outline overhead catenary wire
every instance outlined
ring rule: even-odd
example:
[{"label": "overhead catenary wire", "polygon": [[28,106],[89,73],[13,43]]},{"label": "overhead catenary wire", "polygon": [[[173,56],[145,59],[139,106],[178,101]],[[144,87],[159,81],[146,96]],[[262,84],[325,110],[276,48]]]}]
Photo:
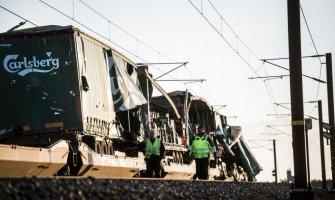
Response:
[{"label": "overhead catenary wire", "polygon": [[63,15],[79,24],[92,32],[96,34],[115,45],[119,48],[128,53],[132,55],[145,62],[147,62],[147,61],[137,55],[126,49],[120,45],[114,42],[108,38],[99,33],[91,28],[87,26],[81,22],[77,20],[76,19],[71,17],[58,9],[51,5],[47,3],[42,0],[38,0],[47,6],[58,12]]},{"label": "overhead catenary wire", "polygon": [[[187,1],[201,14],[201,15],[207,22],[216,32],[228,45],[239,57],[257,76],[260,76],[247,60],[238,52],[238,49],[235,49],[231,43],[225,38],[209,19],[205,16],[203,11],[201,9],[201,12],[195,4],[190,0]],[[212,7],[218,15],[222,21],[226,24],[238,40],[248,49],[249,53],[249,60],[250,58],[250,51],[259,62],[261,60],[255,54],[240,38],[227,22],[218,11],[212,2],[208,0]],[[265,87],[271,102],[273,104],[275,101],[272,89],[271,90],[271,85],[269,82],[265,82],[264,80]],[[276,113],[276,109],[273,105],[273,108]]]},{"label": "overhead catenary wire", "polygon": [[[309,35],[313,44],[313,46],[317,55],[319,55],[319,54],[317,49],[312,35],[306,18],[305,15],[305,14],[301,5],[300,3],[300,7],[304,21],[306,25]],[[322,68],[322,63],[320,57],[318,57],[320,63],[319,78],[319,79],[321,78]],[[317,87],[317,91],[315,100],[318,100],[320,88],[320,82]],[[315,110],[315,106],[311,111],[310,114]]]},{"label": "overhead catenary wire", "polygon": [[164,54],[157,50],[152,47],[146,43],[136,37],[135,36],[124,29],[120,27],[120,26],[113,22],[109,19],[96,10],[92,7],[83,1],[81,0],[77,0],[80,2],[88,8],[94,12],[105,20],[107,21],[114,26],[129,36],[153,51],[163,56],[169,60],[173,61],[174,60],[170,58]]},{"label": "overhead catenary wire", "polygon": [[250,52],[259,60],[258,56],[248,47],[244,41],[242,41],[242,40],[232,28],[222,16],[214,5],[210,0],[207,0],[218,15],[219,15],[221,19],[227,26],[235,36],[248,50]]},{"label": "overhead catenary wire", "polygon": [[191,5],[196,9],[207,22],[219,35],[228,45],[240,58],[255,74],[259,76],[259,75],[255,70],[242,56],[233,46],[233,45],[229,43],[231,42],[227,42],[229,41],[224,37],[223,36],[220,32],[210,21],[203,13],[203,12],[198,9],[193,3],[191,0],[188,0]]},{"label": "overhead catenary wire", "polygon": [[[312,35],[306,18],[302,7],[300,3],[300,7],[302,14],[303,18],[305,22],[309,35],[313,44],[313,46],[317,55],[319,55],[318,51],[317,49]],[[318,57],[320,64],[322,64],[320,57]]]},{"label": "overhead catenary wire", "polygon": [[[317,49],[313,38],[304,13],[301,4],[300,7],[308,32],[313,43],[314,48],[317,55],[313,56],[303,56],[306,57],[316,57],[319,59],[321,67],[320,68],[319,77],[318,79],[316,78],[304,75],[302,75],[308,78],[309,78],[318,82],[318,86],[316,98],[317,99],[319,94],[320,84],[320,83],[324,83],[326,82],[321,80],[322,63]],[[222,21],[227,25],[230,30],[241,43],[248,49],[249,53],[251,52],[256,58],[260,60],[250,48],[245,44],[231,27],[222,16],[219,12],[218,10],[210,0],[207,0],[216,13],[220,16],[221,20]],[[205,19],[212,27],[228,44],[237,54],[241,57],[236,48],[235,50],[232,46],[222,35],[207,18],[204,14],[204,12],[202,8],[200,12],[199,9],[189,0],[188,0],[191,4]],[[273,94],[272,90],[267,85],[266,87],[271,100],[275,98],[271,96],[271,92]],[[247,61],[243,58],[241,59],[245,62]],[[221,25],[221,32],[222,30],[222,23]],[[310,112],[312,113],[315,108]],[[284,69],[288,70],[288,69],[281,67]],[[201,8],[203,7],[201,4]],[[266,81],[263,82],[266,83]],[[249,56],[250,58],[250,53]]]},{"label": "overhead catenary wire", "polygon": [[39,26],[38,25],[25,18],[21,16],[6,8],[2,6],[0,6],[1,8],[5,10],[18,17],[24,20],[25,20],[31,24],[35,26]]}]

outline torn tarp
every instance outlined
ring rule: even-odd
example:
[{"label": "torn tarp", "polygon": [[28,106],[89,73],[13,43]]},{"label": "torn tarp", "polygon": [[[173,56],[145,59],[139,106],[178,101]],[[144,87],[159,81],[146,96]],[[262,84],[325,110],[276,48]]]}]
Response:
[{"label": "torn tarp", "polygon": [[132,109],[147,103],[146,99],[144,97],[135,83],[127,72],[128,67],[128,63],[117,56],[113,54],[113,57],[109,57],[109,61],[111,81],[112,93],[114,104],[115,110],[116,112],[128,110]]}]

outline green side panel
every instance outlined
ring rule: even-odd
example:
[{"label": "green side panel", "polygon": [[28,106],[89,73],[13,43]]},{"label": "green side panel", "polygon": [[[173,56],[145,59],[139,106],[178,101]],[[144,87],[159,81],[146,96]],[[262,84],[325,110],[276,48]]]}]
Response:
[{"label": "green side panel", "polygon": [[[18,75],[15,71],[14,66],[10,68],[10,62],[6,63],[5,58],[9,59],[19,54],[24,55],[31,58],[31,48],[29,40],[21,40],[19,41],[1,41],[0,44],[0,93],[1,102],[0,107],[0,130],[9,128],[14,126],[21,125],[32,125],[35,114],[33,105],[34,99],[33,93],[34,93],[32,85],[34,81],[29,76],[22,77]],[[5,66],[6,64],[8,67],[7,69]]]},{"label": "green side panel", "polygon": [[72,34],[65,35],[49,36],[25,39],[4,40],[0,42],[0,91],[1,97],[0,114],[0,130],[9,128],[14,126],[16,127],[25,126],[26,133],[38,133],[58,131],[65,129],[82,129],[81,113],[79,88],[74,43]]}]

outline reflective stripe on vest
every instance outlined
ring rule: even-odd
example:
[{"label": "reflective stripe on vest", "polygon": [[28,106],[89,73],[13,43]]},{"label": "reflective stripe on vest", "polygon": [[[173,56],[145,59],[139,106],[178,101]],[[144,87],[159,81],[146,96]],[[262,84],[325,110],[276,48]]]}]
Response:
[{"label": "reflective stripe on vest", "polygon": [[211,148],[210,144],[207,140],[208,135],[207,137],[207,134],[205,138],[205,136],[199,137],[200,136],[196,136],[192,143],[193,151],[196,159],[197,158],[207,158],[209,155]]},{"label": "reflective stripe on vest", "polygon": [[151,143],[151,140],[149,139],[147,139],[146,146],[146,150],[145,157],[147,158],[151,158],[149,157],[153,154],[154,155],[160,156],[160,146],[161,144],[160,139],[156,138],[154,142],[155,143]]}]

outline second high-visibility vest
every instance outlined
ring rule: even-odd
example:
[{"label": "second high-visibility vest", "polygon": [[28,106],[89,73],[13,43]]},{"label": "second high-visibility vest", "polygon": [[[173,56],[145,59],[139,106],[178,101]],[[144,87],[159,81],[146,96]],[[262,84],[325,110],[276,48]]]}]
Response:
[{"label": "second high-visibility vest", "polygon": [[160,148],[161,142],[159,138],[156,138],[153,144],[149,138],[148,137],[146,144],[146,150],[145,157],[147,158],[151,158],[149,157],[153,154],[154,155],[160,156]]},{"label": "second high-visibility vest", "polygon": [[192,150],[195,156],[195,158],[207,158],[209,155],[211,150],[211,146],[207,139],[208,136],[204,137],[206,136],[199,137],[201,136],[196,136],[192,143]]}]

